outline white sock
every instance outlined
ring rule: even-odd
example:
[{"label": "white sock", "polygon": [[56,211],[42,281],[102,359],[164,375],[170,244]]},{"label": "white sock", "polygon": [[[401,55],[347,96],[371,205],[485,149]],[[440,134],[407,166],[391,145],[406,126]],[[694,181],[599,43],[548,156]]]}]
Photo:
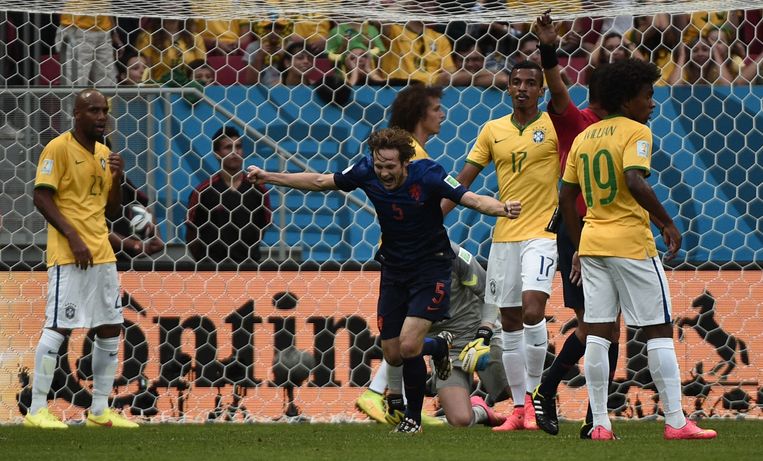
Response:
[{"label": "white sock", "polygon": [[647,341],[648,366],[661,400],[666,424],[678,429],[687,423],[682,409],[680,371],[675,352],[672,338],[655,338]]},{"label": "white sock", "polygon": [[387,385],[390,394],[404,394],[403,389],[403,369],[402,365],[394,366],[388,363],[387,374]]},{"label": "white sock", "polygon": [[472,421],[469,426],[471,427],[476,424],[480,424],[484,422],[488,419],[487,411],[482,407],[478,405],[473,405],[472,410],[473,414]]},{"label": "white sock", "polygon": [[588,334],[587,338],[585,354],[584,367],[587,389],[593,416],[593,427],[602,426],[611,432],[611,423],[608,416],[607,410],[608,388],[609,364],[608,352],[610,344],[609,340]]},{"label": "white sock", "polygon": [[42,408],[47,407],[47,397],[50,390],[56,367],[59,349],[65,338],[63,335],[53,330],[47,328],[43,330],[37,346],[35,354],[35,364],[32,388],[32,400],[29,412],[33,415]]},{"label": "white sock", "polygon": [[93,385],[93,392],[92,403],[90,409],[90,413],[96,415],[101,415],[108,405],[108,398],[112,390],[118,363],[118,351],[120,340],[119,336],[108,338],[101,338],[96,335],[92,355]]},{"label": "white sock", "polygon": [[512,394],[515,406],[523,406],[526,392],[525,385],[526,376],[523,343],[524,332],[521,330],[509,332],[502,331],[503,349],[502,358],[507,378]]},{"label": "white sock", "polygon": [[535,325],[530,325],[524,324],[525,361],[526,375],[526,391],[531,394],[540,383],[544,367],[548,344],[548,335],[545,318]]},{"label": "white sock", "polygon": [[380,365],[372,379],[368,389],[382,395],[383,395],[387,387],[388,375],[387,371],[389,366],[387,362],[383,358]]}]

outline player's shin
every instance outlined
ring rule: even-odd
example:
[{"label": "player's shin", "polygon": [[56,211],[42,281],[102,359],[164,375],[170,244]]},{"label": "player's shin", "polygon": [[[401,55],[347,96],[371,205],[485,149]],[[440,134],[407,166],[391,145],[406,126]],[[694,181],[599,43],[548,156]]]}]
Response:
[{"label": "player's shin", "polygon": [[121,337],[101,338],[96,335],[94,343],[92,364],[93,374],[93,397],[90,412],[95,415],[101,415],[107,406],[108,398],[111,392],[118,364],[118,349]]}]

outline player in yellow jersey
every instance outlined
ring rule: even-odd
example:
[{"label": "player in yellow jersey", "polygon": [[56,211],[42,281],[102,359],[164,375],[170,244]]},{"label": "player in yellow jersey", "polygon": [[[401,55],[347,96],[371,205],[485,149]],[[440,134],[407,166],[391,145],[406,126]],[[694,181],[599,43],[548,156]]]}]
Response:
[{"label": "player in yellow jersey", "polygon": [[47,398],[55,372],[60,347],[73,328],[93,328],[96,332],[92,356],[93,396],[86,425],[106,427],[137,427],[137,425],[109,409],[107,399],[111,392],[118,363],[118,351],[123,320],[115,255],[108,240],[109,232],[106,222],[106,211],[111,217],[120,213],[123,160],[101,143],[108,121],[108,105],[105,97],[97,90],[87,89],[77,94],[74,103],[74,129],[53,139],[41,153],[35,179],[34,204],[48,222],[47,256],[48,276],[48,296],[44,327],[36,350],[31,404],[24,421],[24,426],[65,430],[67,426],[47,410]]},{"label": "player in yellow jersey", "polygon": [[[392,104],[389,126],[401,128],[411,133],[415,150],[412,161],[430,157],[424,147],[431,136],[439,133],[445,117],[441,104],[442,87],[428,86],[415,82],[399,92]],[[382,363],[375,373],[368,390],[362,393],[356,402],[356,407],[373,419],[382,422],[399,423],[399,415],[404,414],[404,401],[402,384],[402,364],[392,366],[382,359]],[[445,421],[422,413],[422,424],[427,425],[442,425]],[[384,401],[385,389],[388,389],[388,398]],[[388,417],[384,413],[392,415]]]},{"label": "player in yellow jersey", "polygon": [[[573,257],[572,280],[582,280],[586,303],[584,318],[588,332],[585,354],[585,373],[594,426],[591,438],[595,440],[615,439],[607,412],[610,335],[620,309],[627,325],[643,329],[647,339],[648,366],[664,409],[666,439],[707,439],[716,437],[715,431],[701,429],[684,417],[681,401],[681,379],[674,348],[669,288],[650,228],[650,214],[662,223],[662,236],[668,248],[668,259],[680,249],[682,236],[645,179],[649,175],[653,141],[652,134],[646,124],[654,107],[653,85],[660,77],[660,71],[654,64],[632,59],[611,64],[600,87],[601,103],[610,116],[590,126],[576,137],[568,157],[559,199],[561,211],[571,239],[578,251]],[[587,206],[582,232],[577,216],[575,201],[581,190]]]},{"label": "player in yellow jersey", "polygon": [[426,86],[422,84],[412,84],[399,92],[391,107],[390,127],[399,127],[411,133],[414,141],[415,154],[412,160],[417,160],[430,157],[424,147],[431,136],[439,133],[445,116],[441,103],[443,88],[436,86]]},{"label": "player in yellow jersey", "polygon": [[[464,186],[469,187],[479,172],[491,162],[495,164],[500,197],[520,197],[524,207],[522,217],[513,221],[498,219],[494,233],[487,268],[488,287],[484,302],[500,306],[503,331],[503,360],[515,407],[512,414],[503,425],[492,429],[498,431],[537,429],[530,394],[540,382],[547,349],[547,332],[545,318],[545,308],[556,270],[557,250],[555,234],[547,229],[557,206],[557,187],[560,170],[557,136],[549,115],[539,110],[538,102],[544,91],[543,71],[535,62],[526,61],[516,64],[510,73],[508,90],[512,100],[513,113],[488,122],[482,129],[457,178]],[[444,211],[449,211],[453,204],[443,204]]]}]

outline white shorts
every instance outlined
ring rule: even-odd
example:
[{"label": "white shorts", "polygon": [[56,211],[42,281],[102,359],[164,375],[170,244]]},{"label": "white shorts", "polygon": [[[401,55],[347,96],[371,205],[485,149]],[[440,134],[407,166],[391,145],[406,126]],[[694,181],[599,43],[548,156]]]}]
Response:
[{"label": "white shorts", "polygon": [[517,307],[522,305],[522,291],[540,291],[550,295],[557,264],[557,241],[553,239],[538,238],[519,242],[493,242],[490,250],[487,269],[487,287],[485,297],[485,302],[502,307]]},{"label": "white shorts", "polygon": [[59,265],[48,268],[48,296],[46,310],[45,328],[61,328],[65,329],[82,328],[90,328],[102,325],[119,325],[123,323],[123,317],[118,274],[115,263],[95,264],[84,271],[73,264]]},{"label": "white shorts", "polygon": [[636,327],[665,324],[672,322],[672,307],[669,289],[663,266],[657,257],[642,260],[614,257],[583,257],[581,259],[583,289],[586,302],[584,320],[588,323],[606,323],[616,321],[618,311],[622,310],[626,325]]}]

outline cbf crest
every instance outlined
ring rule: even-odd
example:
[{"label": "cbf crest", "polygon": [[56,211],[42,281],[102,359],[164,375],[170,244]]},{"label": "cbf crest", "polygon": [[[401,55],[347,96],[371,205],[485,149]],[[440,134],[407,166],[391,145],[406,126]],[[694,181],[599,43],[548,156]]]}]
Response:
[{"label": "cbf crest", "polygon": [[106,161],[103,157],[100,161],[101,166],[104,171],[106,170]]},{"label": "cbf crest", "polygon": [[72,303],[67,303],[64,307],[64,313],[65,317],[69,320],[71,320],[75,317],[76,311],[76,305]]},{"label": "cbf crest", "polygon": [[533,133],[532,138],[533,142],[537,144],[541,143],[545,140],[546,134],[542,129],[535,129]]}]

